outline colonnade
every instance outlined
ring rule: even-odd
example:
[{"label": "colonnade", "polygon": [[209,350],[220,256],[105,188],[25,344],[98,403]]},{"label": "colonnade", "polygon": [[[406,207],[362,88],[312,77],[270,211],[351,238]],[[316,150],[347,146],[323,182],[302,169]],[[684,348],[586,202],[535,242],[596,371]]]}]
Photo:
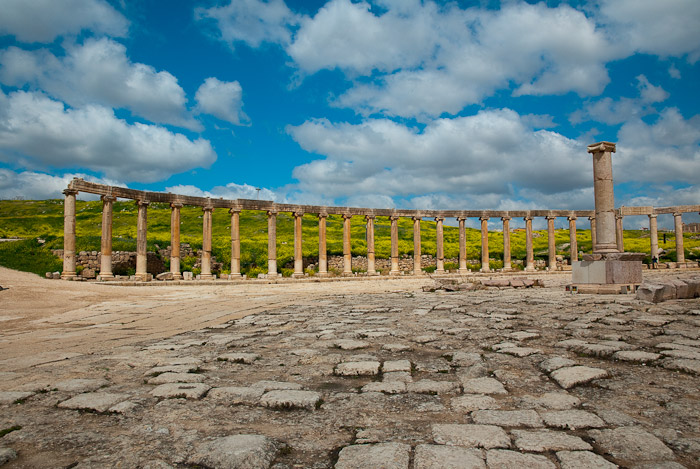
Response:
[{"label": "colonnade", "polygon": [[[212,215],[214,210],[227,209],[230,216],[231,236],[231,278],[241,277],[241,263],[240,214],[242,210],[264,210],[267,214],[268,254],[268,277],[277,277],[277,215],[281,212],[292,214],[294,222],[294,277],[304,277],[302,249],[302,219],[305,213],[314,213],[318,218],[318,235],[319,241],[318,276],[328,276],[326,225],[329,214],[343,215],[343,276],[352,275],[351,220],[355,217],[363,217],[366,226],[367,258],[367,275],[378,275],[375,262],[375,216],[387,216],[390,222],[391,262],[390,275],[399,275],[398,220],[403,217],[413,219],[413,275],[422,275],[421,250],[421,220],[428,218],[435,219],[436,241],[436,273],[445,273],[444,242],[444,223],[447,218],[456,218],[459,229],[459,256],[458,273],[467,273],[466,239],[466,219],[479,218],[481,230],[481,272],[490,272],[489,259],[489,220],[500,219],[502,225],[503,247],[503,270],[512,270],[510,235],[510,222],[514,216],[522,216],[525,223],[526,245],[525,271],[535,271],[532,222],[535,217],[543,217],[547,223],[549,270],[556,267],[555,221],[558,217],[567,218],[570,238],[570,257],[572,262],[578,261],[578,245],[576,237],[576,222],[579,216],[587,216],[590,222],[593,245],[596,245],[596,216],[590,211],[515,211],[505,212],[487,211],[477,212],[385,210],[289,205],[241,199],[233,201],[140,191],[89,183],[81,179],[74,179],[65,191],[64,218],[64,266],[62,277],[68,279],[76,276],[76,196],[81,191],[101,195],[103,206],[102,215],[101,264],[100,279],[107,280],[114,277],[112,270],[112,231],[113,203],[118,197],[135,200],[137,207],[137,249],[135,279],[147,281],[147,211],[151,201],[169,203],[171,210],[171,250],[170,269],[173,279],[180,279],[180,210],[185,205],[202,206],[202,230],[201,279],[211,279]],[[617,245],[611,245],[622,252],[622,220],[624,215],[648,214],[652,256],[658,257],[657,215],[661,213],[674,213],[678,262],[684,262],[682,231],[682,212],[700,211],[699,205],[656,209],[649,207],[623,207],[616,211]]]}]

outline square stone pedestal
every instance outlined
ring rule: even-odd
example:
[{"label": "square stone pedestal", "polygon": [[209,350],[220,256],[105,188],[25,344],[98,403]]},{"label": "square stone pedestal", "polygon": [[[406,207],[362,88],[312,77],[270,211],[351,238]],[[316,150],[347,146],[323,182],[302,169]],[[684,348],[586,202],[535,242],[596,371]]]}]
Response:
[{"label": "square stone pedestal", "polygon": [[636,287],[643,282],[642,269],[642,260],[646,255],[642,253],[608,253],[604,254],[596,254],[584,255],[581,261],[572,262],[572,284],[569,290],[583,293],[598,293],[605,294],[636,291]]}]

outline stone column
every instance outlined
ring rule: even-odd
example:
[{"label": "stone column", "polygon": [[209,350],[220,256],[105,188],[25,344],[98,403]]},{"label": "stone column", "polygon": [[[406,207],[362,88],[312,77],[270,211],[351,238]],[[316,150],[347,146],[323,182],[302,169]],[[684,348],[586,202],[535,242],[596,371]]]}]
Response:
[{"label": "stone column", "polygon": [[576,224],[577,216],[571,216],[567,218],[569,222],[570,246],[570,262],[572,263],[579,260],[578,259],[577,233]]},{"label": "stone column", "polygon": [[378,275],[376,271],[375,260],[375,240],[374,225],[375,215],[365,215],[366,225],[366,232],[367,254],[367,274],[371,276]]},{"label": "stone column", "polygon": [[685,262],[683,238],[683,232],[682,213],[677,212],[673,213],[674,219],[675,237],[675,241],[677,257],[677,263],[683,263]]},{"label": "stone column", "polygon": [[544,218],[546,218],[548,227],[547,229],[548,233],[548,270],[552,271],[556,270],[556,246],[554,221],[557,218],[552,216],[548,216]]},{"label": "stone column", "polygon": [[67,189],[62,192],[65,196],[64,205],[64,246],[63,269],[61,276],[62,279],[71,280],[77,277],[76,269],[76,200],[77,190]]},{"label": "stone column", "polygon": [[528,216],[524,218],[526,225],[526,262],[525,271],[534,271],[535,269],[534,260],[532,222],[532,218]]},{"label": "stone column", "polygon": [[480,217],[479,219],[481,223],[481,272],[490,272],[489,257],[488,234],[488,223],[489,217]]},{"label": "stone column", "polygon": [[171,210],[171,242],[170,265],[170,271],[172,274],[174,280],[180,280],[182,277],[180,269],[181,253],[180,230],[180,219],[182,204],[178,202],[174,202],[170,204]]},{"label": "stone column", "polygon": [[597,239],[596,230],[597,230],[595,217],[594,216],[592,217],[588,217],[590,224],[591,239],[592,245],[592,250],[594,250],[597,243]]},{"label": "stone column", "polygon": [[620,214],[616,214],[615,216],[616,226],[615,224],[616,244],[617,248],[619,252],[624,252],[624,241],[623,234],[624,236],[623,221],[623,216]]},{"label": "stone column", "polygon": [[457,218],[459,225],[459,264],[458,273],[463,274],[467,274],[469,271],[467,267],[466,250],[466,239],[465,224],[466,218],[462,217]]},{"label": "stone column", "polygon": [[616,151],[616,144],[608,142],[601,142],[587,146],[588,153],[593,153],[593,164],[594,186],[596,229],[596,243],[593,249],[594,253],[611,253],[620,252],[616,241],[615,226],[614,189],[612,173],[612,167],[611,154]]},{"label": "stone column", "polygon": [[213,207],[210,206],[202,208],[203,212],[203,238],[201,260],[201,268],[200,279],[207,280],[214,278],[211,272],[211,260],[212,238],[212,221]]},{"label": "stone column", "polygon": [[391,228],[391,266],[390,275],[400,275],[399,264],[398,232],[398,221],[399,217],[395,216],[390,216]]},{"label": "stone column", "polygon": [[276,219],[277,211],[267,211],[268,219],[268,272],[267,277],[272,278],[278,276],[277,269],[277,257],[276,234]]},{"label": "stone column", "polygon": [[413,221],[413,228],[414,250],[414,275],[422,275],[421,258],[421,228],[420,223],[422,217],[416,216],[412,217]]},{"label": "stone column", "polygon": [[444,232],[443,227],[444,217],[435,217],[436,225],[436,273],[440,274],[445,273],[444,262]]},{"label": "stone column", "polygon": [[504,248],[503,261],[503,270],[507,271],[512,269],[511,258],[510,232],[509,223],[512,217],[502,217],[503,229],[503,244]]},{"label": "stone column", "polygon": [[657,214],[649,214],[650,236],[650,245],[651,257],[653,258],[655,257],[658,262],[659,256],[658,243],[658,239]]},{"label": "stone column", "polygon": [[352,263],[351,240],[351,221],[352,215],[345,214],[341,217],[343,217],[343,251],[344,261],[343,276],[349,276],[353,275],[352,270]]},{"label": "stone column", "polygon": [[105,195],[101,197],[103,203],[102,218],[101,243],[101,266],[99,275],[102,280],[114,278],[112,270],[112,231],[113,209],[113,202],[117,199],[114,197]]},{"label": "stone column", "polygon": [[299,278],[304,277],[303,264],[302,235],[302,222],[303,212],[293,212],[294,220],[294,269],[293,278]]},{"label": "stone column", "polygon": [[324,277],[328,276],[327,259],[326,234],[326,229],[327,213],[319,213],[318,216],[319,221],[318,225],[319,235],[319,246],[318,277]]},{"label": "stone column", "polygon": [[147,208],[150,202],[143,200],[137,200],[137,249],[136,264],[135,279],[139,281],[148,281],[147,264]]},{"label": "stone column", "polygon": [[240,230],[240,216],[241,210],[238,208],[232,208],[228,210],[231,217],[231,269],[230,278],[241,277],[240,263],[241,253]]}]

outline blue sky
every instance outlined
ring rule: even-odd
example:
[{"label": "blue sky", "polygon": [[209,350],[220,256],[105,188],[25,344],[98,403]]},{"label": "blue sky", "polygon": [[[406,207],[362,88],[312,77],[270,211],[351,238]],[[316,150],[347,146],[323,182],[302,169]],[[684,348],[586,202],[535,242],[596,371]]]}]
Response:
[{"label": "blue sky", "polygon": [[592,209],[592,169],[585,145],[606,139],[619,144],[614,163],[617,205],[654,205],[697,204],[700,200],[700,3],[696,0],[614,0],[557,2],[376,0],[372,2],[275,0],[192,1],[178,0],[0,0],[0,198],[56,198],[72,176],[133,188],[232,198],[265,198],[282,202],[384,207],[467,209]]}]

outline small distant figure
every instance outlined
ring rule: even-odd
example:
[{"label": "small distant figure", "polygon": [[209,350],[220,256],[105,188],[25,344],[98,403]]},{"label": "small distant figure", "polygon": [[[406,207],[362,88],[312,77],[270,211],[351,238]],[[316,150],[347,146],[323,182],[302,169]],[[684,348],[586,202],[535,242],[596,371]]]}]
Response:
[{"label": "small distant figure", "polygon": [[652,269],[656,269],[658,268],[657,263],[658,265],[658,258],[655,256],[654,255],[651,259]]},{"label": "small distant figure", "polygon": [[663,242],[665,245],[666,241],[667,237],[666,238],[666,233],[664,233],[663,236]]}]

